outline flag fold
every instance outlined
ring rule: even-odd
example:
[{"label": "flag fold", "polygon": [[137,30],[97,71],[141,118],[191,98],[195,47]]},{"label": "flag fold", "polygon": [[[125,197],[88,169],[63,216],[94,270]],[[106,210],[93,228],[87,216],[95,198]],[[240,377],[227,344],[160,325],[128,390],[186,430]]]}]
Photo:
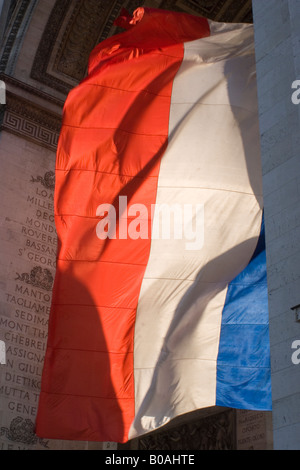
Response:
[{"label": "flag fold", "polygon": [[201,17],[140,7],[132,16],[123,11],[117,23],[127,30],[102,42],[91,52],[87,77],[67,96],[56,157],[55,220],[58,238],[57,265],[49,324],[49,331],[36,426],[37,436],[52,439],[123,442],[158,428],[177,416],[198,409],[214,406],[266,410],[271,408],[268,310],[263,219],[263,208],[253,30],[253,25],[216,23]]}]

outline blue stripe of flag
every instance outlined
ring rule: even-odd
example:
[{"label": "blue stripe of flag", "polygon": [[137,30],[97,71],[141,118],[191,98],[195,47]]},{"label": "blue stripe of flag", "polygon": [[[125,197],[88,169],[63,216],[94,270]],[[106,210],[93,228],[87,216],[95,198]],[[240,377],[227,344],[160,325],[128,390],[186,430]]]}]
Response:
[{"label": "blue stripe of flag", "polygon": [[265,241],[264,220],[262,220],[261,231],[257,247],[253,256],[247,267],[229,284],[222,316],[222,320],[217,368],[217,378],[216,405],[241,409],[256,410],[272,410],[271,387],[269,329],[268,304]]}]

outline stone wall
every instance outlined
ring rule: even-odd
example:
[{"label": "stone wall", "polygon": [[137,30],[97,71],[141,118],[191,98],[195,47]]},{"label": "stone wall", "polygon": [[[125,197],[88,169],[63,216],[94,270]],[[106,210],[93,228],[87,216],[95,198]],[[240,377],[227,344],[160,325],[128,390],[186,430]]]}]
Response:
[{"label": "stone wall", "polygon": [[[114,33],[113,21],[123,5],[131,11],[141,3],[136,0],[101,2],[94,0],[5,0],[7,25],[0,57],[0,80],[5,81],[7,102],[0,112],[1,131],[0,136],[0,192],[1,196],[0,215],[0,341],[5,342],[5,357],[0,353],[0,449],[90,449],[117,448],[115,443],[93,443],[43,440],[34,435],[34,429],[43,360],[47,338],[48,319],[51,301],[51,292],[55,271],[56,240],[53,210],[55,153],[60,128],[62,107],[68,91],[84,76],[89,52],[97,42]],[[166,443],[167,448],[180,438],[182,449],[186,438],[203,447],[207,446],[252,448],[268,446],[270,442],[268,432],[271,415],[237,415],[231,410],[209,418],[189,421],[189,416],[183,425],[173,430]],[[209,2],[188,0],[148,0],[146,5],[204,15],[219,21],[252,21],[251,1],[213,0]],[[297,210],[294,202],[294,211],[285,216],[287,223],[296,228]],[[276,234],[285,229],[284,217],[273,232],[269,228],[269,234],[277,239]],[[264,171],[267,176],[270,168],[266,157]],[[206,432],[212,437],[212,443],[207,443]],[[279,305],[275,309],[274,319],[278,318]],[[291,320],[288,329],[292,332],[294,324]],[[148,446],[147,441],[142,441],[139,446]],[[268,221],[273,219],[269,208]],[[284,314],[291,315],[288,306]],[[278,158],[282,158],[279,147]]]},{"label": "stone wall", "polygon": [[257,63],[258,94],[259,102],[264,197],[266,232],[268,286],[269,294],[270,330],[272,377],[274,449],[300,449],[300,366],[292,361],[292,343],[300,338],[300,323],[295,320],[295,312],[290,309],[300,303],[300,160],[299,152],[300,136],[299,116],[300,106],[292,102],[292,83],[300,77],[300,3],[296,0],[269,0],[265,1],[253,0],[253,6]]}]

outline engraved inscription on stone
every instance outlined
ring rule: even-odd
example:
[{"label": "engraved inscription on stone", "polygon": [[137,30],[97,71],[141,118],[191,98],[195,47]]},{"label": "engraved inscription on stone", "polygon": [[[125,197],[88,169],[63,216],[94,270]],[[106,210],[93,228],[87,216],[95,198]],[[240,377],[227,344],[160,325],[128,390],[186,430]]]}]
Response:
[{"label": "engraved inscription on stone", "polygon": [[[51,296],[55,272],[57,240],[53,215],[54,171],[39,163],[38,172],[34,173],[33,160],[26,162],[25,157],[22,162],[25,168],[23,175],[20,166],[12,163],[7,169],[7,174],[1,185],[7,189],[4,205],[1,215],[1,240],[2,244],[1,255],[4,262],[1,268],[0,279],[1,288],[0,307],[0,342],[1,358],[5,357],[5,361],[1,360],[0,371],[0,395],[1,407],[0,450],[17,449],[49,449],[49,441],[39,438],[35,434],[35,424],[48,331],[48,324],[51,302]],[[2,346],[6,349],[3,353]]]},{"label": "engraved inscription on stone", "polygon": [[237,450],[267,450],[272,448],[272,433],[271,412],[258,411],[237,410],[236,420],[237,424]]}]

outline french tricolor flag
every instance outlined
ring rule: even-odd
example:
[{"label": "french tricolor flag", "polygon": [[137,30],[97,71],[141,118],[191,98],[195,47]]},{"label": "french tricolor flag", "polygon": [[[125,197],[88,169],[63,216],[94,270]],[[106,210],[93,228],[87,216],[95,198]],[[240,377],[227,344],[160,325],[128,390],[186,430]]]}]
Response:
[{"label": "french tricolor flag", "polygon": [[132,16],[124,14],[117,22],[127,30],[104,41],[91,52],[88,75],[69,95],[65,105],[56,163],[55,216],[58,239],[57,267],[36,428],[37,436],[52,439],[124,442],[160,427],[178,415],[215,405],[243,409],[271,410],[271,398],[268,309],[263,221],[263,207],[253,26],[246,24],[223,24],[184,14],[139,7]]}]

